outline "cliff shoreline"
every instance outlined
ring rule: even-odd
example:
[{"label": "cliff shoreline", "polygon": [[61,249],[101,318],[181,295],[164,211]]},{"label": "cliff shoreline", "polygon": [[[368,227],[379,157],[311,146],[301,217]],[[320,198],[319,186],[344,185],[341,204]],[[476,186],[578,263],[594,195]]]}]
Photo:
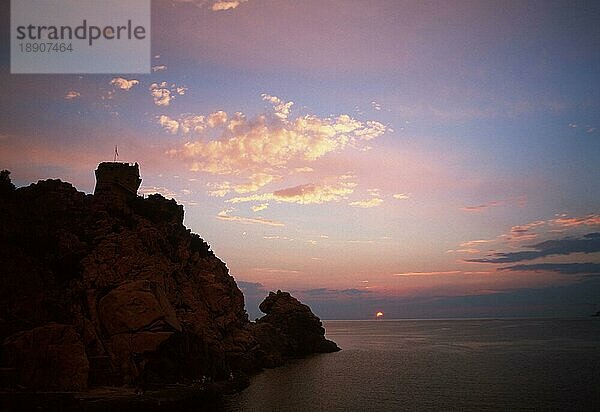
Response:
[{"label": "cliff shoreline", "polygon": [[183,225],[184,207],[157,194],[143,198],[136,195],[139,184],[138,166],[112,162],[100,164],[96,173],[97,181],[95,195],[86,195],[61,180],[45,180],[17,189],[10,181],[8,171],[0,174],[0,223],[4,229],[0,235],[0,352],[2,376],[0,383],[12,393],[30,391],[81,393],[97,387],[165,388],[169,385],[185,383],[191,388],[201,380],[228,382],[233,376],[235,385],[222,385],[221,390],[240,384],[237,380],[268,367],[282,365],[287,359],[339,350],[336,344],[325,339],[322,324],[309,308],[285,292],[270,293],[260,308],[266,315],[251,323],[244,308],[244,297],[224,263],[215,256],[206,242]]}]

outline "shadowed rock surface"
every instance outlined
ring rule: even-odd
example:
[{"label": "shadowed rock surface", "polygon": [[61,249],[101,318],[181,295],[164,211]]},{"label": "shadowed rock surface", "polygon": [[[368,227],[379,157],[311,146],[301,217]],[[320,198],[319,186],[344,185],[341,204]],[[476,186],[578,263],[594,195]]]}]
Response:
[{"label": "shadowed rock surface", "polygon": [[277,366],[288,358],[302,357],[315,353],[326,353],[340,350],[335,343],[324,338],[325,331],[319,318],[315,316],[307,305],[301,303],[287,292],[277,291],[277,293],[270,292],[258,308],[266,314],[255,322],[253,326],[254,334],[264,352],[266,365]]},{"label": "shadowed rock surface", "polygon": [[[224,263],[215,256],[206,242],[183,225],[183,207],[159,194],[142,198],[121,188],[129,179],[137,189],[139,176],[128,176],[138,165],[113,169],[122,174],[102,186],[102,196],[88,195],[59,180],[47,180],[16,189],[5,171],[0,178],[0,332],[2,383],[26,389],[79,390],[98,385],[148,385],[190,381],[206,376],[216,381],[255,372],[262,368],[279,365],[288,358],[336,350],[336,345],[324,339],[324,331],[319,320],[308,308],[286,293],[270,294],[260,307],[267,314],[255,324],[250,322],[244,308],[244,298]],[[111,184],[116,185],[117,202],[111,202]]]}]

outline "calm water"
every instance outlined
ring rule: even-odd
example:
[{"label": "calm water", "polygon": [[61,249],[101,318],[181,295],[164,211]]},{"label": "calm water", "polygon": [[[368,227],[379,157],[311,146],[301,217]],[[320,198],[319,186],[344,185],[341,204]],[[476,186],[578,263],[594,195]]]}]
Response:
[{"label": "calm water", "polygon": [[227,411],[386,411],[409,410],[600,410],[600,318],[569,320],[552,319],[351,321],[324,321],[328,338],[336,341],[343,351],[332,354],[319,355],[259,374],[253,378],[251,386],[244,391],[225,399]]}]

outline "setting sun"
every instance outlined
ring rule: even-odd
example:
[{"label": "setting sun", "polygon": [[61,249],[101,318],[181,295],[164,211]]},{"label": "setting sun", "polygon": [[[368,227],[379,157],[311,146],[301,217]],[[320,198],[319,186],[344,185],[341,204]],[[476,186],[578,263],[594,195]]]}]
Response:
[{"label": "setting sun", "polygon": [[380,311],[376,313],[376,318],[382,318],[384,315],[384,313]]}]

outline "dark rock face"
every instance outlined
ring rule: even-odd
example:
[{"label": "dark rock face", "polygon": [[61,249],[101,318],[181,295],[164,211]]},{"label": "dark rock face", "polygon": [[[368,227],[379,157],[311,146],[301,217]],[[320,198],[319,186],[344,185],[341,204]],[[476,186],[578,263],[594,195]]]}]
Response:
[{"label": "dark rock face", "polygon": [[85,353],[84,345],[79,335],[72,326],[50,323],[44,326],[17,333],[5,340],[4,347],[4,362],[7,367],[16,369],[17,383],[23,386],[46,390],[81,390],[87,387],[89,363]]},{"label": "dark rock face", "polygon": [[131,197],[125,207],[113,208],[59,180],[46,180],[16,190],[3,171],[0,187],[0,332],[2,368],[14,369],[20,385],[32,389],[79,390],[91,385],[137,384],[142,380],[164,383],[209,376],[218,379],[227,378],[231,372],[251,373],[263,367],[280,364],[286,358],[334,349],[324,338],[321,323],[306,306],[284,293],[273,294],[260,307],[268,314],[256,324],[250,323],[244,308],[244,298],[224,263],[213,254],[206,242],[183,226],[183,208],[174,201],[153,194],[147,198]]},{"label": "dark rock face", "polygon": [[280,365],[286,358],[302,357],[315,353],[325,353],[339,351],[339,347],[332,341],[325,339],[325,331],[319,318],[313,314],[309,307],[301,303],[287,292],[276,291],[277,293],[270,292],[259,307],[266,315],[259,319],[253,327],[254,333],[265,354],[265,363],[272,366]]}]

